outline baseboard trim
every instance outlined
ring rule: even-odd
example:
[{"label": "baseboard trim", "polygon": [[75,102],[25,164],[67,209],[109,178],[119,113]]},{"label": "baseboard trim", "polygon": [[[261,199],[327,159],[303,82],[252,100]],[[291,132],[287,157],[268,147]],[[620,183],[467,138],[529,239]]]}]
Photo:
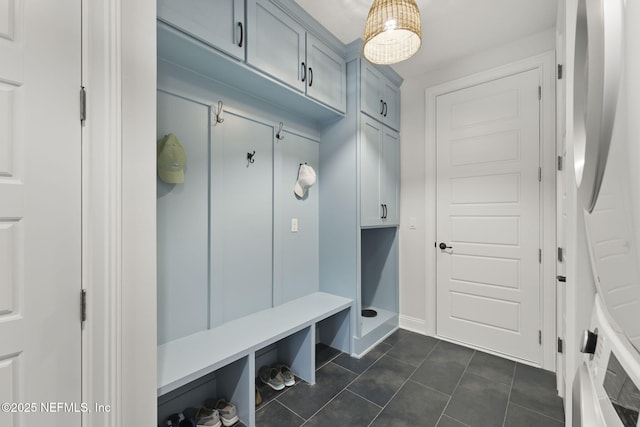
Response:
[{"label": "baseboard trim", "polygon": [[427,335],[426,328],[426,320],[422,319],[415,318],[410,316],[400,315],[399,318],[399,324],[400,328],[406,330],[424,335]]}]

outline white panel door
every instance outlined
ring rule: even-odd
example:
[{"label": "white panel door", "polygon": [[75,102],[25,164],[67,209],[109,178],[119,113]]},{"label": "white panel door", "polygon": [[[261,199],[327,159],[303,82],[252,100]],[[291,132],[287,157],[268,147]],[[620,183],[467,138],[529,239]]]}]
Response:
[{"label": "white panel door", "polygon": [[541,362],[541,348],[539,343],[540,317],[540,213],[539,160],[540,156],[538,70],[532,70],[440,96],[437,100],[437,244],[443,243],[452,248],[437,249],[437,332],[440,336],[537,363]]},{"label": "white panel door", "polygon": [[0,411],[0,425],[4,427],[29,426],[80,426],[80,413],[58,408],[54,412],[39,403],[62,402],[81,404],[81,327],[79,306],[81,285],[81,131],[79,116],[79,92],[81,81],[81,10],[79,1],[0,0],[0,402],[35,403],[30,413]]}]

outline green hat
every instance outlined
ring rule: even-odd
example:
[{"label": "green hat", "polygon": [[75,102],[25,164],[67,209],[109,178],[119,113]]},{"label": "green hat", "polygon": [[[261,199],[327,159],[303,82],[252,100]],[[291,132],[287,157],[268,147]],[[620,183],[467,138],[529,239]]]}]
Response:
[{"label": "green hat", "polygon": [[161,180],[171,184],[184,183],[184,168],[186,160],[186,156],[184,150],[177,137],[173,134],[168,134],[158,143],[157,168],[158,174]]}]

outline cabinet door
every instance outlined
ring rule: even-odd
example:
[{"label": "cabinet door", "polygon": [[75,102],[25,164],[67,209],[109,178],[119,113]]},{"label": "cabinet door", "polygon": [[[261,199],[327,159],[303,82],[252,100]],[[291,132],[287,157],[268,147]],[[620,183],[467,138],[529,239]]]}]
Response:
[{"label": "cabinet door", "polygon": [[383,88],[383,94],[382,98],[385,102],[382,123],[395,130],[399,130],[400,122],[400,92],[399,88],[388,80],[386,78]]},{"label": "cabinet door", "polygon": [[400,150],[399,141],[399,133],[385,126],[383,130],[382,141],[382,149],[380,161],[380,202],[384,207],[382,223],[386,225],[395,225],[399,224],[399,157]]},{"label": "cabinet door", "polygon": [[386,79],[374,66],[362,58],[361,63],[361,110],[370,116],[382,121],[382,115],[384,112],[384,103],[382,91],[382,87],[384,86]]},{"label": "cabinet door", "polygon": [[367,227],[376,226],[381,224],[383,211],[380,201],[380,171],[379,164],[382,153],[383,125],[379,122],[363,114],[361,118],[360,151],[360,209],[361,227]]},{"label": "cabinet door", "polygon": [[[273,299],[272,278],[272,238],[273,126],[225,110],[225,122],[211,127],[211,241],[211,266],[210,273],[212,281],[211,312],[213,326],[271,307]],[[247,154],[255,152],[253,164],[248,161]]]},{"label": "cabinet door", "polygon": [[247,63],[253,66],[301,92],[305,90],[305,82],[307,75],[305,59],[305,29],[287,15],[269,0],[249,1],[248,8],[249,33],[251,37],[247,44]]},{"label": "cabinet door", "polygon": [[341,112],[346,112],[346,64],[344,58],[337,54],[323,43],[318,40],[310,34],[306,34],[306,45],[307,49],[306,53],[308,69],[307,88],[307,95]]},{"label": "cabinet door", "polygon": [[245,28],[245,0],[158,0],[157,12],[158,18],[202,41],[239,59],[244,60],[245,54],[246,33]]}]

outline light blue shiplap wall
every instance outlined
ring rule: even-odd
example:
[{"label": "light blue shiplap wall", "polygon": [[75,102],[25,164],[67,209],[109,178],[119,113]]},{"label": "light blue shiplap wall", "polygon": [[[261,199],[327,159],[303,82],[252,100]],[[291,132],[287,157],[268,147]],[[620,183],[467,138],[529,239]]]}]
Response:
[{"label": "light blue shiplap wall", "polygon": [[208,324],[208,236],[208,199],[209,118],[208,106],[159,91],[157,100],[158,109],[157,134],[159,139],[170,132],[177,135],[185,151],[187,159],[184,184],[167,184],[157,179],[158,285],[158,344],[205,329]]},{"label": "light blue shiplap wall", "polygon": [[[319,287],[319,194],[322,183],[319,160],[319,131],[316,124],[242,93],[174,65],[160,61],[158,67],[158,137],[173,131],[178,136],[186,151],[185,185],[170,185],[158,182],[158,344],[164,343],[208,328],[234,318],[239,313],[270,307],[316,291]],[[273,158],[268,157],[273,173],[266,172],[260,184],[264,191],[272,191],[273,230],[264,230],[265,224],[260,225],[260,235],[272,237],[273,249],[271,255],[273,288],[267,293],[263,282],[253,293],[250,279],[237,287],[225,285],[224,292],[216,291],[217,284],[212,284],[208,277],[209,235],[210,231],[209,206],[210,192],[209,171],[210,143],[215,144],[216,131],[210,131],[209,106],[217,106],[218,100],[223,100],[229,127],[234,123],[233,115],[258,123],[259,127],[268,129],[264,135],[276,134],[279,122],[284,122],[283,140],[274,139]],[[296,198],[293,192],[299,164],[305,162],[313,166],[318,174],[318,181],[303,200]],[[236,241],[237,252],[254,244],[250,233],[242,234],[240,226]],[[230,199],[229,215],[233,216],[233,209],[246,210],[242,193]],[[299,230],[296,234],[290,231],[292,217],[298,219]]]}]

